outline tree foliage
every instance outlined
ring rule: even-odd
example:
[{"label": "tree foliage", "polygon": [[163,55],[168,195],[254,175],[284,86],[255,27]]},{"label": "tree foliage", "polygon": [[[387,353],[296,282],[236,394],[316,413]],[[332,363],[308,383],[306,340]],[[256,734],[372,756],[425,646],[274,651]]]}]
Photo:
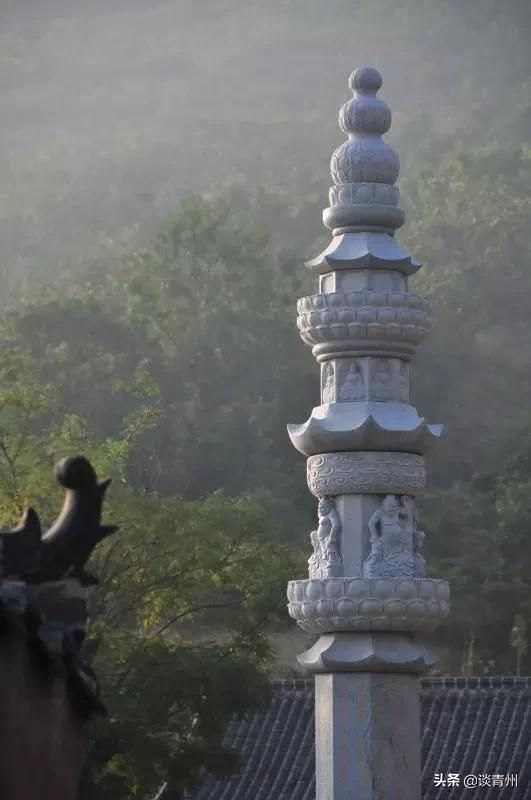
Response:
[{"label": "tree foliage", "polygon": [[[504,5],[478,0],[460,9],[453,2],[407,2],[407,11],[386,0],[369,4],[335,3],[335,16],[318,4],[291,0],[278,9],[283,24],[273,25],[264,11],[253,28],[258,38],[272,29],[290,44],[280,62],[281,101],[268,98],[271,69],[236,97],[232,59],[222,56],[225,95],[212,97],[207,116],[179,117],[180,132],[146,99],[142,126],[126,117],[114,139],[95,155],[84,137],[73,151],[58,131],[61,169],[73,177],[64,184],[49,148],[26,161],[10,158],[0,202],[0,229],[11,231],[1,285],[11,300],[0,325],[0,521],[9,525],[29,502],[51,520],[61,501],[49,467],[62,455],[83,450],[114,483],[107,513],[122,528],[118,538],[101,546],[95,567],[103,581],[91,598],[91,648],[111,717],[97,729],[83,787],[83,800],[150,796],[165,781],[176,798],[192,785],[202,765],[220,773],[234,766],[234,756],[223,749],[223,729],[233,712],[243,713],[267,698],[268,674],[274,659],[268,634],[284,617],[285,580],[303,574],[314,510],[305,485],[303,460],[290,448],[285,423],[303,421],[318,398],[318,370],[295,330],[295,299],[315,289],[301,262],[329,242],[319,220],[326,198],[326,156],[340,142],[336,127],[337,75],[351,70],[351,23],[387,78],[383,95],[396,111],[392,134],[404,166],[400,186],[408,218],[400,241],[425,264],[410,286],[433,299],[436,325],[413,365],[413,399],[422,415],[447,425],[447,434],[430,459],[432,485],[420,508],[430,572],[452,581],[452,614],[432,642],[442,650],[443,671],[509,672],[529,670],[531,653],[523,645],[531,616],[531,518],[531,421],[524,411],[531,387],[529,196],[530,69],[525,27],[530,8],[519,0]],[[160,77],[159,53],[172,62],[174,41],[154,34],[173,14],[161,5],[150,17],[138,69]],[[302,62],[292,44],[303,11],[307,22],[300,39],[306,52],[333,52],[325,71],[319,59],[290,90],[284,74],[297,75]],[[66,260],[47,288],[20,290],[20,278]],[[435,56],[438,41],[454,42],[453,63]],[[13,37],[3,57],[15,65],[23,41]],[[53,187],[55,204],[44,203],[40,187]],[[256,40],[245,37],[249,57],[261,54]],[[220,40],[214,14],[205,40]],[[73,161],[84,148],[91,153],[90,165]],[[146,231],[170,214],[153,238]],[[338,24],[345,32],[343,51],[338,42]],[[198,187],[212,193],[182,197]],[[74,248],[83,263],[67,261]]]},{"label": "tree foliage", "polygon": [[17,345],[11,332],[11,347],[4,350],[0,366],[0,517],[8,525],[30,501],[49,525],[60,506],[60,492],[53,482],[51,466],[61,455],[81,451],[89,456],[99,473],[115,477],[105,515],[120,526],[120,535],[102,545],[94,560],[101,582],[90,597],[90,638],[87,648],[96,666],[111,718],[98,725],[81,789],[83,798],[145,798],[164,782],[176,797],[192,786],[203,766],[222,774],[236,765],[237,756],[223,745],[224,729],[231,716],[261,706],[269,696],[268,668],[273,655],[266,635],[284,614],[284,586],[297,562],[284,544],[279,544],[265,496],[227,498],[221,490],[194,500],[133,488],[127,475],[130,455],[138,439],[159,424],[161,414],[156,383],[147,373],[135,372],[131,384],[120,383],[118,390],[136,408],[126,414],[114,436],[96,439],[80,415],[63,413],[60,387],[44,384],[38,377],[50,364],[37,364],[21,341]]}]

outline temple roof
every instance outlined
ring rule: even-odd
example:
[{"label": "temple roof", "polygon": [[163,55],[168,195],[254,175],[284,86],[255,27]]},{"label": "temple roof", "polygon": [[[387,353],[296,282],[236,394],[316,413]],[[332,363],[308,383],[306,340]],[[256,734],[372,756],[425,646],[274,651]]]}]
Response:
[{"label": "temple roof", "polygon": [[[531,800],[531,677],[482,677],[478,678],[426,678],[421,681],[422,783],[424,800]],[[226,744],[237,749],[242,754],[239,774],[223,779],[207,775],[190,800],[315,800],[314,751],[314,696],[313,679],[274,681],[272,702],[267,710],[244,719],[233,719],[226,733]],[[480,788],[464,788],[462,782],[466,774],[481,775],[518,775],[518,787],[484,786]],[[435,786],[434,775],[460,774],[460,786]]]}]

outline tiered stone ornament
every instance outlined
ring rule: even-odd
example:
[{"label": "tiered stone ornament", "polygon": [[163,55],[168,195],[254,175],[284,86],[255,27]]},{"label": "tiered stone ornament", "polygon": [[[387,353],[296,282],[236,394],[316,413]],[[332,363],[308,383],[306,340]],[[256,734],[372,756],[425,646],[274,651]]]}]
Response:
[{"label": "tiered stone ornament", "polygon": [[[291,581],[288,587],[289,613],[305,631],[322,636],[298,661],[316,673],[317,761],[317,800],[419,798],[418,676],[434,662],[413,634],[433,627],[449,613],[449,585],[443,580],[426,577],[426,564],[422,552],[424,536],[416,521],[415,499],[426,483],[424,455],[442,432],[442,426],[428,424],[409,401],[409,364],[431,325],[429,301],[408,291],[408,277],[421,267],[398,246],[393,234],[405,221],[396,184],[400,162],[394,149],[380,138],[391,128],[391,109],[376,95],[383,82],[377,70],[364,66],[349,78],[354,97],[341,108],[338,122],[349,139],[334,152],[330,166],[333,182],[323,220],[334,236],[328,248],[307,265],[319,279],[319,293],[298,301],[298,325],[303,341],[310,345],[321,370],[321,401],[304,424],[287,426],[293,445],[307,457],[308,488],[319,499],[318,528],[312,532],[308,579]],[[366,724],[362,731],[350,730],[361,712]],[[383,711],[388,715],[380,730],[377,723]],[[335,725],[335,714],[343,715],[343,724]],[[344,716],[350,707],[352,723]]]}]

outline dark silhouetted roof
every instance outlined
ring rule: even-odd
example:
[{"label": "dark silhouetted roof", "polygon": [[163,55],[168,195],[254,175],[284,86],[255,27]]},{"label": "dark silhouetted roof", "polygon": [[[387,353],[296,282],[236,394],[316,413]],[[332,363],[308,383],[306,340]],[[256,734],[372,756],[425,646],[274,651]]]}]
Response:
[{"label": "dark silhouetted roof", "polygon": [[[531,800],[531,678],[501,677],[476,678],[429,678],[421,680],[422,748],[422,780],[424,800]],[[241,765],[238,775],[222,779],[206,775],[200,787],[193,795],[193,800],[315,800],[314,757],[314,696],[313,679],[275,681],[273,688],[273,699],[267,711],[253,716],[246,720],[234,719],[228,728],[226,743],[241,752]],[[465,775],[518,775],[518,787],[485,786],[477,788],[434,786],[435,773],[459,773],[462,781]]]}]

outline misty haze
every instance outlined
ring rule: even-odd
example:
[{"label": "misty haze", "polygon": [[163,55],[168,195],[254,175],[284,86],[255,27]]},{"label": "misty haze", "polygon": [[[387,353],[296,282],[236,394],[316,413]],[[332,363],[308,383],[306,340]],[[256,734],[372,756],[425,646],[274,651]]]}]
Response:
[{"label": "misty haze", "polygon": [[411,369],[412,401],[425,417],[448,428],[429,459],[429,490],[419,505],[429,569],[452,582],[452,613],[433,639],[443,675],[530,674],[531,650],[513,639],[531,620],[531,235],[531,7],[526,0],[406,0],[152,1],[0,0],[0,298],[0,524],[11,525],[30,502],[52,520],[61,499],[49,467],[64,454],[86,453],[101,475],[114,477],[105,512],[121,529],[119,544],[104,542],[93,561],[101,583],[91,594],[94,661],[112,717],[111,731],[96,734],[81,800],[147,798],[167,779],[176,799],[194,783],[202,766],[221,771],[234,765],[221,740],[230,716],[267,702],[270,676],[296,676],[295,657],[307,639],[286,616],[286,581],[305,575],[317,507],[306,486],[304,458],[289,444],[286,423],[303,423],[319,396],[318,368],[296,328],[296,299],[318,290],[303,260],[315,257],[331,240],[322,220],[331,184],[329,158],[345,137],[338,127],[338,110],[351,95],[347,78],[356,67],[370,63],[383,74],[380,96],[393,110],[392,126],[385,138],[400,154],[399,188],[406,221],[396,240],[424,266],[409,286],[433,302],[434,324]]}]

